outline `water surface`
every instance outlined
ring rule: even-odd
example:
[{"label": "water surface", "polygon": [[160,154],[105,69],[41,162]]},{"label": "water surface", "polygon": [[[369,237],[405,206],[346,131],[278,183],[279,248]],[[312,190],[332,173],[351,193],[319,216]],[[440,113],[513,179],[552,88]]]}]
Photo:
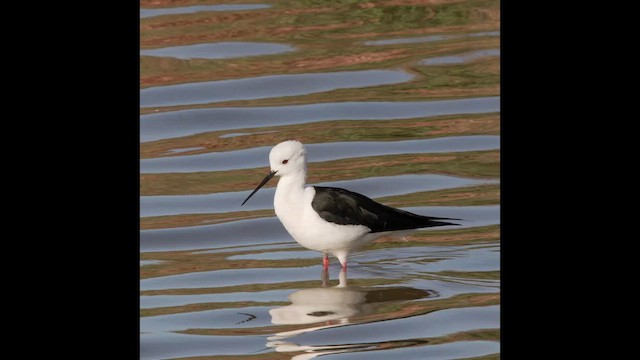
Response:
[{"label": "water surface", "polygon": [[[494,0],[432,1],[270,1],[266,3],[226,3],[211,1],[142,0],[140,16],[141,67],[140,166],[140,359],[149,359],[417,359],[500,359],[500,3]],[[328,273],[322,270],[321,255],[297,245],[272,211],[276,177],[244,205],[240,205],[269,169],[268,155],[272,146],[291,137],[307,144],[310,184],[339,187],[359,192],[385,204],[423,215],[457,218],[458,225],[424,229],[402,236],[381,238],[351,256],[347,273],[332,256]]]},{"label": "water surface", "polygon": [[215,59],[275,54],[293,51],[293,47],[287,45],[270,43],[242,42],[222,42],[220,43],[208,43],[144,50],[139,51],[141,56],[171,57],[181,59],[191,59],[195,58],[204,59]]},{"label": "water surface", "polygon": [[449,40],[458,39],[466,37],[498,36],[501,34],[497,31],[493,31],[491,32],[482,32],[466,34],[454,35],[433,35],[420,37],[402,38],[380,40],[368,41],[364,42],[365,45],[387,45],[406,44],[427,42],[431,42]]},{"label": "water surface", "polygon": [[164,15],[188,14],[193,13],[211,11],[232,11],[249,10],[270,8],[270,5],[266,4],[223,4],[219,5],[214,5],[192,6],[182,7],[160,8],[156,8],[152,9],[148,8],[140,8],[140,18],[145,18]]},{"label": "water surface", "polygon": [[[239,192],[225,192],[213,194],[207,194],[140,196],[140,215],[147,216],[173,215],[184,213],[190,214],[263,209],[272,207],[275,187],[267,187],[255,194],[251,201],[240,207],[241,202],[236,201],[239,197],[243,200],[252,192],[250,190]],[[391,177],[369,177],[352,180],[343,180],[315,183],[310,185],[339,187],[362,193],[369,197],[373,198],[418,192],[439,190],[467,186],[496,183],[496,180],[488,179],[472,179],[430,174],[409,174]],[[259,177],[254,182],[259,182]]]},{"label": "water surface", "polygon": [[423,60],[421,64],[428,65],[458,64],[486,57],[496,57],[500,55],[499,49],[489,49],[487,50],[481,50],[475,51],[453,56],[436,57]]},{"label": "water surface", "polygon": [[478,98],[449,100],[438,100],[418,102],[336,102],[316,104],[264,107],[195,109],[166,112],[155,114],[142,115],[140,121],[141,133],[140,137],[143,142],[173,137],[186,136],[209,131],[232,130],[230,129],[296,124],[344,119],[357,120],[394,119],[403,119],[419,117],[429,117],[442,115],[487,113],[499,111],[500,107],[499,97],[482,97]]},{"label": "water surface", "polygon": [[[348,157],[352,154],[357,153],[359,157],[365,157],[381,155],[425,153],[459,152],[498,149],[500,141],[498,136],[462,136],[420,140],[411,140],[392,142],[363,142],[357,141],[332,143],[310,144],[306,147],[309,154],[308,161],[313,162],[334,160]],[[140,161],[140,172],[147,173],[220,171],[225,170],[260,167],[265,165],[270,148],[257,147],[244,150],[225,152],[216,152],[178,157],[174,156],[161,158],[144,159]]]},{"label": "water surface", "polygon": [[367,70],[363,71],[285,75],[275,75],[252,78],[172,85],[142,89],[140,93],[140,103],[141,107],[202,104],[243,99],[256,99],[306,94],[344,88],[362,87],[395,83],[407,81],[413,78],[411,74],[397,70]]}]

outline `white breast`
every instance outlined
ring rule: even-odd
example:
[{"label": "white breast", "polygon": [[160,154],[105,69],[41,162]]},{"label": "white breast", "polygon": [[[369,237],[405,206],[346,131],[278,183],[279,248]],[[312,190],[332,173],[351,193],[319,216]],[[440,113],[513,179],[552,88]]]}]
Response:
[{"label": "white breast", "polygon": [[365,234],[369,233],[370,229],[360,225],[339,225],[325,221],[313,210],[311,203],[315,194],[313,187],[307,187],[296,196],[290,192],[277,191],[274,200],[274,207],[277,216],[291,236],[301,245],[312,250],[336,254],[341,252],[354,250],[362,245],[361,241]]}]

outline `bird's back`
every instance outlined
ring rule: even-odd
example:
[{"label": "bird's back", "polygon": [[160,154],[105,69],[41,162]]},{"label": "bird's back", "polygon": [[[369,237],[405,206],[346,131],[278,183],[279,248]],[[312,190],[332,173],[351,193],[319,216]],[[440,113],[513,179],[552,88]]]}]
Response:
[{"label": "bird's back", "polygon": [[341,188],[313,186],[316,192],[312,202],[312,207],[324,220],[341,225],[364,225],[371,229],[371,233],[414,229],[428,227],[452,225],[460,225],[440,220],[460,220],[458,219],[422,216],[381,204],[363,195]]}]

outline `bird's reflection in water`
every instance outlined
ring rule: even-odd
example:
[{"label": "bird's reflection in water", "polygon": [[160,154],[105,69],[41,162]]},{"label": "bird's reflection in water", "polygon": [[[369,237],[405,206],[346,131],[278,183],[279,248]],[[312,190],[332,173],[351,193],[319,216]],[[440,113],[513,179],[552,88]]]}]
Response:
[{"label": "bird's reflection in water", "polygon": [[378,306],[392,302],[406,301],[436,296],[434,291],[424,290],[407,287],[372,287],[371,288],[348,286],[346,272],[342,270],[339,275],[339,284],[334,287],[328,287],[328,271],[323,269],[322,278],[323,287],[317,288],[298,290],[289,295],[290,305],[274,308],[269,311],[272,323],[278,325],[299,325],[314,324],[315,326],[307,327],[291,331],[277,333],[269,338],[266,346],[272,348],[279,352],[304,352],[291,358],[295,360],[309,359],[322,355],[354,351],[364,351],[368,348],[375,348],[377,344],[351,344],[312,346],[304,346],[283,340],[309,332],[334,327],[349,325],[352,317],[372,313]]}]

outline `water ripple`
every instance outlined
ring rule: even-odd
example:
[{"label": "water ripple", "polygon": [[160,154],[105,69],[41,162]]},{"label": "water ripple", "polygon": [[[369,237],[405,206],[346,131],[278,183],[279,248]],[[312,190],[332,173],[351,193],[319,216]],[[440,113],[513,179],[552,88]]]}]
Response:
[{"label": "water ripple", "polygon": [[429,58],[422,61],[421,60],[421,64],[426,65],[436,65],[455,64],[459,64],[482,58],[500,56],[500,49],[489,49],[487,50],[480,50],[457,55],[438,57]]},{"label": "water ripple", "polygon": [[298,105],[264,107],[192,109],[144,115],[140,117],[140,142],[147,142],[162,139],[192,135],[204,132],[258,127],[300,124],[333,120],[375,120],[402,119],[460,114],[472,114],[496,112],[500,110],[500,97],[481,97],[453,100],[440,100],[413,102],[338,102]]},{"label": "water ripple", "polygon": [[[174,195],[140,196],[140,217],[166,215],[231,212],[236,211],[248,211],[272,208],[275,191],[275,186],[262,189],[253,196],[251,200],[241,207],[241,202],[250,194],[251,190],[197,195]],[[406,175],[375,177],[347,180],[324,182],[311,185],[338,187],[361,193],[373,198],[414,193],[415,192],[440,190],[468,186],[499,183],[495,180],[471,179],[451,176],[428,174],[408,174]]]},{"label": "water ripple", "polygon": [[145,18],[164,15],[187,14],[208,11],[235,11],[248,10],[263,9],[271,7],[271,5],[265,4],[222,4],[220,5],[214,5],[194,6],[184,7],[162,8],[140,8],[140,18]]},{"label": "water ripple", "polygon": [[[163,229],[143,230],[140,234],[140,252],[191,250],[221,248],[232,245],[265,244],[271,244],[293,241],[278,219],[274,217],[246,220],[210,225]],[[410,207],[402,209],[422,215],[459,218],[464,220],[458,222],[463,226],[448,226],[438,227],[437,230],[471,228],[499,224],[500,220],[500,205],[488,205],[484,206],[437,206]]]},{"label": "water ripple", "polygon": [[[345,158],[351,158],[353,154],[363,157],[384,155],[456,152],[477,151],[498,149],[500,145],[500,136],[491,136],[479,135],[475,136],[446,137],[433,139],[379,142],[363,142],[359,141],[311,144],[305,145],[309,154],[309,162],[315,162],[335,160]],[[175,172],[179,173],[209,171],[216,171],[262,167],[268,164],[268,153],[272,147],[256,147],[248,149],[224,152],[216,152],[194,155],[146,159],[140,160],[140,173],[160,173]]]},{"label": "water ripple", "polygon": [[140,50],[140,56],[171,57],[181,59],[215,59],[241,57],[263,55],[268,55],[289,52],[295,49],[291,46],[282,44],[270,43],[244,42],[222,42],[218,43],[207,43],[154,49]]},{"label": "water ripple", "polygon": [[140,91],[140,107],[203,104],[234,100],[259,99],[308,94],[339,89],[354,88],[400,83],[413,79],[413,75],[404,71],[384,70],[364,70],[360,71],[351,71],[305,74],[281,75],[274,75],[250,78],[192,83],[145,88]]},{"label": "water ripple", "polygon": [[492,31],[490,32],[480,32],[467,34],[453,35],[448,35],[444,34],[438,35],[433,35],[421,37],[404,38],[388,39],[368,41],[364,42],[365,45],[386,45],[407,44],[411,43],[432,42],[449,40],[465,38],[470,37],[481,37],[488,36],[486,37],[500,36],[500,31]]}]

